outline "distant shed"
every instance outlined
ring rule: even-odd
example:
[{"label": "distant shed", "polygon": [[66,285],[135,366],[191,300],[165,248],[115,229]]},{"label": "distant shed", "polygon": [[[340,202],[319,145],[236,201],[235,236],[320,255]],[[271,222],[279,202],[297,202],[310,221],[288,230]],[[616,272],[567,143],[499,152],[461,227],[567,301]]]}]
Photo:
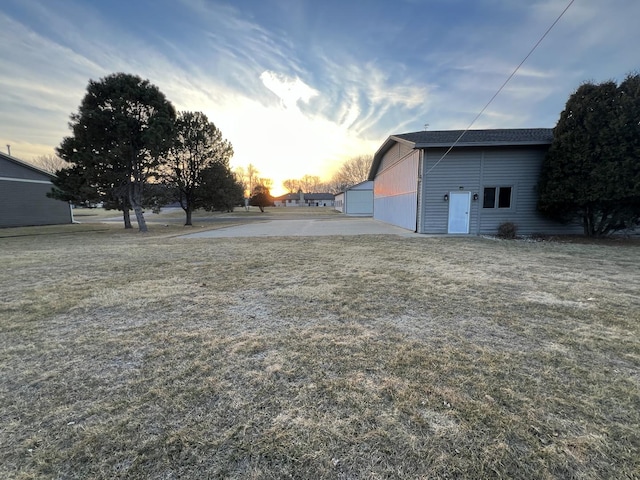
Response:
[{"label": "distant shed", "polygon": [[335,196],[335,201],[334,203],[336,210],[351,216],[373,216],[373,181],[365,181],[350,187]]},{"label": "distant shed", "polygon": [[14,157],[0,153],[0,227],[9,227],[62,224],[69,224],[73,222],[72,212],[68,202],[53,199],[46,196],[53,186],[52,181],[56,177],[47,172]]}]

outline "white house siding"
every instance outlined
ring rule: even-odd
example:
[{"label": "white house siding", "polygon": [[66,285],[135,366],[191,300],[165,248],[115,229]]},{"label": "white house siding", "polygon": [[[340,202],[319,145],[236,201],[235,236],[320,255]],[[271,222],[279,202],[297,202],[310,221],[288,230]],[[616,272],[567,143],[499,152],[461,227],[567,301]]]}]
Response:
[{"label": "white house siding", "polygon": [[392,166],[405,157],[413,152],[413,147],[410,147],[401,143],[397,143],[385,153],[379,168],[378,169],[378,173]]},{"label": "white house siding", "polygon": [[406,149],[405,146],[398,144],[387,152],[382,161],[374,182],[374,208],[373,215],[375,219],[413,231],[416,230],[417,196],[419,150]]},{"label": "white house siding", "polygon": [[334,209],[342,213],[344,212],[344,206],[345,192],[341,192],[341,193],[335,195],[334,200]]}]

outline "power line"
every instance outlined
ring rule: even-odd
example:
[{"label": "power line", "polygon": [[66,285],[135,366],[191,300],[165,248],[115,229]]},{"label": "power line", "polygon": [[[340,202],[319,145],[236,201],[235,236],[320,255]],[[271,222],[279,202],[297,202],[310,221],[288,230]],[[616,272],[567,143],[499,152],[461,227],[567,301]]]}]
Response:
[{"label": "power line", "polygon": [[538,47],[575,1],[576,0],[571,0],[568,4],[555,20],[548,28],[523,59],[487,103],[455,141],[442,156],[424,175],[426,175],[432,171],[450,152],[459,142],[465,134],[473,125],[505,87],[510,80],[511,80],[526,61]]}]

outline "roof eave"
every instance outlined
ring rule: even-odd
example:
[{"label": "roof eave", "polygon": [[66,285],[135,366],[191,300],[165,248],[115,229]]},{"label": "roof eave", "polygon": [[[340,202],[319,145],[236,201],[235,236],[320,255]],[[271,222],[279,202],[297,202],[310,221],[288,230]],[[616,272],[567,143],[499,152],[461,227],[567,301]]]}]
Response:
[{"label": "roof eave", "polygon": [[[504,141],[502,142],[458,142],[453,148],[491,147],[526,146],[546,146],[551,145],[552,141]],[[418,148],[422,149],[429,148],[450,148],[452,143],[416,143],[414,148]]]},{"label": "roof eave", "polygon": [[387,139],[374,155],[372,163],[367,180],[367,181],[371,181],[375,179],[375,175],[385,154],[388,152],[395,143],[400,143],[408,146],[413,149],[416,148],[416,143],[396,136],[391,134]]}]

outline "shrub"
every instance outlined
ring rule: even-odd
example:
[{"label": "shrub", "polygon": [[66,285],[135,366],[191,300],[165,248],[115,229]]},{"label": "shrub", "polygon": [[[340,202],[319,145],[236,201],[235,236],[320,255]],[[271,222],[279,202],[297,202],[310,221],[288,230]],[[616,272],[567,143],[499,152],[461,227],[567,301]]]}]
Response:
[{"label": "shrub", "polygon": [[498,228],[498,237],[505,239],[515,239],[517,232],[517,226],[512,222],[505,222],[500,224]]}]

